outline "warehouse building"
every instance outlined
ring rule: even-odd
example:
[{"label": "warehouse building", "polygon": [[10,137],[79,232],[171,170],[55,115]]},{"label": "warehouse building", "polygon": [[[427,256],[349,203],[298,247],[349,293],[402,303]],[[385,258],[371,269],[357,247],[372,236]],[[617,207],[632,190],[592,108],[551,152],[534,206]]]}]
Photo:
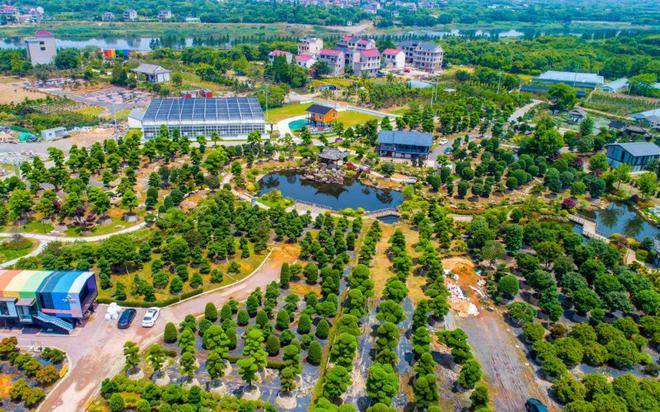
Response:
[{"label": "warehouse building", "polygon": [[222,139],[246,139],[250,132],[257,131],[261,134],[265,134],[265,118],[260,105],[256,98],[248,97],[235,97],[231,98],[201,98],[189,99],[175,98],[153,99],[149,106],[139,122],[145,139],[156,137],[163,124],[171,131],[178,129],[183,136],[193,139],[200,135],[210,138],[214,132]]},{"label": "warehouse building", "polygon": [[83,319],[92,309],[98,293],[94,272],[71,271],[0,270],[0,323],[24,325],[39,325],[47,327],[54,327],[67,333],[72,331],[77,323]]},{"label": "warehouse building", "polygon": [[593,89],[604,84],[604,77],[594,73],[581,73],[575,72],[553,71],[547,71],[536,77],[536,82],[540,83],[549,84],[562,83],[577,87],[588,88]]}]

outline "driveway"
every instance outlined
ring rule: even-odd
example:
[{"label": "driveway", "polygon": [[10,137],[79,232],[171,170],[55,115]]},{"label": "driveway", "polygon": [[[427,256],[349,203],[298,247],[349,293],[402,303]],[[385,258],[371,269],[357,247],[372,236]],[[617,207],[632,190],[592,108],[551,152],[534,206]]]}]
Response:
[{"label": "driveway", "polygon": [[19,330],[0,330],[0,338],[17,335],[20,346],[53,346],[67,352],[71,363],[69,373],[56,386],[41,405],[39,410],[68,412],[73,411],[82,411],[99,390],[101,381],[120,372],[124,366],[123,349],[124,342],[131,340],[137,342],[142,350],[160,339],[167,322],[180,323],[187,314],[202,314],[205,306],[209,301],[219,307],[231,298],[241,301],[246,299],[251,292],[258,287],[265,288],[267,284],[278,279],[281,266],[284,262],[292,263],[296,258],[295,246],[277,244],[261,266],[248,277],[234,284],[178,303],[162,309],[159,319],[153,328],[147,329],[140,327],[140,321],[146,309],[139,309],[133,325],[127,330],[118,330],[115,321],[104,321],[104,315],[108,306],[99,304],[97,311],[83,327],[78,328],[70,335],[33,334]]}]

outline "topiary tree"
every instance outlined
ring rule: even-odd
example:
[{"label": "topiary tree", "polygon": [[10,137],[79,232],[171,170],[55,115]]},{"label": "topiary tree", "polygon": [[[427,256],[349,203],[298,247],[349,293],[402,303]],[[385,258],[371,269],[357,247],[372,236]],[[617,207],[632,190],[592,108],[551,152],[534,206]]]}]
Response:
[{"label": "topiary tree", "polygon": [[136,343],[132,341],[127,341],[124,345],[124,349],[123,351],[125,358],[126,365],[129,372],[133,370],[138,366],[139,362],[139,349]]},{"label": "topiary tree", "polygon": [[239,310],[237,317],[237,324],[240,326],[244,326],[248,324],[249,320],[249,315],[247,311],[245,310]]},{"label": "topiary tree", "polygon": [[280,340],[276,335],[272,334],[270,334],[266,340],[266,351],[268,352],[269,356],[276,356],[280,351],[281,346],[280,344]]},{"label": "topiary tree", "polygon": [[477,360],[473,358],[466,361],[463,366],[459,375],[457,383],[462,387],[466,389],[473,389],[478,381],[481,379],[482,372],[481,371],[481,367]]},{"label": "topiary tree", "polygon": [[287,310],[282,310],[278,312],[276,319],[276,327],[280,330],[284,330],[289,328],[290,320],[289,314]]},{"label": "topiary tree", "polygon": [[303,313],[300,317],[298,323],[297,330],[299,334],[303,335],[309,333],[311,329],[312,323],[312,321],[309,315],[305,313]]},{"label": "topiary tree", "polygon": [[125,405],[123,397],[118,393],[113,393],[108,401],[108,405],[110,409],[110,411],[115,412],[123,412],[125,407]]},{"label": "topiary tree", "polygon": [[386,364],[374,363],[369,367],[366,385],[367,393],[371,398],[373,402],[382,403],[387,405],[391,404],[392,400],[397,393],[399,388],[397,375],[390,364]]},{"label": "topiary tree", "polygon": [[330,326],[327,320],[323,319],[321,319],[317,325],[315,334],[317,338],[325,340],[328,336],[329,332],[329,328]]},{"label": "topiary tree", "polygon": [[310,344],[308,350],[307,357],[307,361],[311,364],[316,366],[320,365],[322,357],[322,347],[319,341],[314,340]]},{"label": "topiary tree", "polygon": [[205,319],[209,320],[211,322],[215,322],[218,318],[218,313],[217,309],[213,303],[210,302],[206,304],[205,309]]}]

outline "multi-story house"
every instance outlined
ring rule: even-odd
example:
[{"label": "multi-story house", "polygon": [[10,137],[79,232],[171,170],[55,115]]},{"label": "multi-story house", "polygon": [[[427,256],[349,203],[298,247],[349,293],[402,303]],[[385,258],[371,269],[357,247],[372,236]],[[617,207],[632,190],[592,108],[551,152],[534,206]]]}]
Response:
[{"label": "multi-story house", "polygon": [[360,50],[353,53],[352,62],[352,69],[354,74],[361,77],[371,77],[376,76],[381,67],[381,59],[379,51],[375,49]]},{"label": "multi-story house", "polygon": [[138,14],[136,10],[134,9],[128,9],[124,11],[123,16],[123,20],[126,21],[136,21],[138,18]]},{"label": "multi-story house", "polygon": [[430,73],[436,73],[441,71],[442,67],[444,51],[439,45],[433,43],[414,41],[408,41],[400,44],[405,54],[405,61],[413,67]]},{"label": "multi-story house", "polygon": [[334,49],[323,49],[319,51],[318,60],[322,62],[325,62],[330,69],[330,74],[334,76],[339,76],[344,74],[345,66],[345,57],[344,53],[340,50]]},{"label": "multi-story house", "polygon": [[56,40],[52,34],[45,30],[38,30],[34,37],[28,38],[25,39],[28,55],[32,64],[35,65],[39,65],[52,64],[57,53],[57,49]]},{"label": "multi-story house", "polygon": [[296,65],[297,63],[298,66],[310,69],[317,60],[316,59],[316,58],[308,54],[300,54],[295,57]]},{"label": "multi-story house", "polygon": [[344,50],[365,50],[372,49],[376,48],[375,40],[371,39],[355,37],[351,36],[343,36],[337,43],[337,48]]},{"label": "multi-story house", "polygon": [[383,50],[382,54],[381,63],[382,68],[387,68],[393,70],[403,70],[405,65],[405,54],[403,50],[399,49],[388,48],[388,49]]},{"label": "multi-story house", "polygon": [[316,56],[323,48],[323,40],[319,38],[315,37],[305,37],[300,39],[298,46],[298,55],[304,55],[304,54],[312,56]]},{"label": "multi-story house", "polygon": [[5,20],[6,21],[19,22],[20,20],[20,13],[18,7],[17,7],[13,5],[4,5],[0,6],[0,16],[2,16]]}]

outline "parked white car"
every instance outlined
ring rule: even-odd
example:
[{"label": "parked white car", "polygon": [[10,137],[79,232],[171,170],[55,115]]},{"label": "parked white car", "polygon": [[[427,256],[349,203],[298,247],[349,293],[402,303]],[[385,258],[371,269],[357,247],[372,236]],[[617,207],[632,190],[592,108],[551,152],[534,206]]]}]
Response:
[{"label": "parked white car", "polygon": [[153,307],[152,308],[148,308],[143,318],[142,323],[142,327],[149,328],[149,327],[153,327],[155,323],[159,316],[160,310],[159,308]]},{"label": "parked white car", "polygon": [[443,139],[440,139],[439,143],[442,145],[446,144],[447,142],[448,144],[448,140],[445,138],[441,138]]}]

